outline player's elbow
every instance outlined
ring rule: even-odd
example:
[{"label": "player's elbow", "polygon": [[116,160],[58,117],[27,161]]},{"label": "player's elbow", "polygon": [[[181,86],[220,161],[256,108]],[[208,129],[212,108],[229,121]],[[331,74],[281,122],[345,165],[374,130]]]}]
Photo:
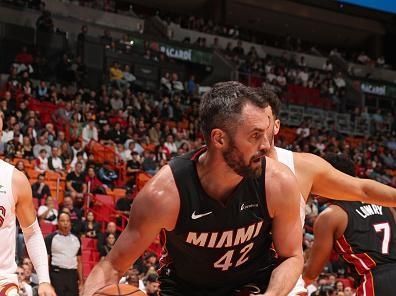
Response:
[{"label": "player's elbow", "polygon": [[304,267],[304,269],[302,275],[303,280],[305,284],[305,286],[307,286],[313,282],[316,278],[317,276],[309,266],[309,265],[306,264]]}]

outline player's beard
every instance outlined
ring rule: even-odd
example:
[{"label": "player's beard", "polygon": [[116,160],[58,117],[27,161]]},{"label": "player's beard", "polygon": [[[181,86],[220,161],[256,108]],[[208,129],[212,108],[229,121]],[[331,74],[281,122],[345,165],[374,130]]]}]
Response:
[{"label": "player's beard", "polygon": [[263,153],[258,152],[253,156],[250,159],[248,164],[246,164],[244,158],[244,154],[236,147],[235,142],[231,137],[230,142],[228,148],[222,153],[224,159],[227,164],[234,172],[242,177],[257,177],[261,176],[262,172],[262,161]]}]

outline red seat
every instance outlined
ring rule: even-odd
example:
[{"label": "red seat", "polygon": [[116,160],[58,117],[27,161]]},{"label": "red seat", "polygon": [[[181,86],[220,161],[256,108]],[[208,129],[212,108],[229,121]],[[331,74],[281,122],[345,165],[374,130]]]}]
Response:
[{"label": "red seat", "polygon": [[93,208],[93,209],[95,213],[96,219],[99,222],[109,222],[114,213],[114,200],[112,196],[106,195],[95,195],[95,204]]},{"label": "red seat", "polygon": [[82,250],[81,258],[82,262],[90,262],[91,260],[91,250]]},{"label": "red seat", "polygon": [[55,231],[56,227],[56,226],[50,223],[49,223],[42,221],[41,223],[40,221],[40,226],[43,236],[46,236],[51,233]]},{"label": "red seat", "polygon": [[96,250],[97,242],[97,240],[96,239],[83,237],[81,238],[82,248],[84,250]]}]

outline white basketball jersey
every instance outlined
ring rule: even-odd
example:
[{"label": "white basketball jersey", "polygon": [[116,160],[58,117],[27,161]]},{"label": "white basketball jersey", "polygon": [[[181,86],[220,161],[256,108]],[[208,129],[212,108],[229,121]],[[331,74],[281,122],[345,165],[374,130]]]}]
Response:
[{"label": "white basketball jersey", "polygon": [[14,167],[0,159],[0,237],[1,241],[0,246],[0,281],[14,282],[18,285],[17,277],[15,273],[17,268],[15,260],[16,236],[16,217],[15,212],[16,198],[14,198],[12,188],[12,179]]},{"label": "white basketball jersey", "polygon": [[[277,155],[277,160],[282,163],[289,167],[292,172],[296,175],[295,171],[293,153],[292,151],[284,149],[277,147],[275,147],[275,148]],[[301,275],[300,276],[295,286],[292,290],[288,295],[289,296],[295,296],[300,295],[300,293],[306,292],[306,290],[304,286],[304,282]],[[302,225],[304,225],[305,221],[305,201],[301,193],[300,208],[300,214]]]},{"label": "white basketball jersey", "polygon": [[[277,147],[275,147],[276,152],[277,156],[277,160],[290,168],[291,171],[296,175],[294,164],[293,152],[289,150],[284,149]],[[301,193],[300,210],[300,214],[302,225],[304,225],[305,219],[305,202],[304,198]]]}]

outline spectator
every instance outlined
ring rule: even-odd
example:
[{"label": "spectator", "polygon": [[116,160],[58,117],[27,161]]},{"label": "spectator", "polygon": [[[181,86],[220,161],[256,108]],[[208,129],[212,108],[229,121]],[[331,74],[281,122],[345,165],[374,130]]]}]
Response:
[{"label": "spectator", "polygon": [[77,37],[77,56],[84,56],[84,45],[88,31],[88,27],[85,25],[84,24],[81,28],[81,30]]},{"label": "spectator", "polygon": [[63,175],[65,171],[64,162],[60,155],[60,151],[58,147],[54,146],[53,148],[52,146],[52,151],[51,155],[48,159],[48,168],[53,171],[57,172]]},{"label": "spectator", "polygon": [[51,17],[51,13],[47,10],[43,10],[42,15],[37,19],[36,23],[36,27],[38,31],[45,32],[54,32],[54,26],[53,21]]},{"label": "spectator", "polygon": [[33,265],[29,257],[25,257],[22,261],[22,266],[24,270],[25,280],[25,282],[31,286],[32,288],[36,288],[38,285],[38,279],[37,275],[34,270]]},{"label": "spectator", "polygon": [[371,62],[371,60],[363,50],[358,56],[357,59],[358,62],[364,65],[366,65]]},{"label": "spectator", "polygon": [[331,72],[333,71],[333,67],[332,63],[328,60],[327,59],[325,63],[324,63],[322,68],[324,71]]},{"label": "spectator", "polygon": [[171,81],[171,85],[172,91],[179,92],[180,92],[184,91],[184,87],[183,83],[179,80],[177,73],[172,73]]},{"label": "spectator", "polygon": [[108,187],[113,188],[114,188],[114,183],[117,179],[118,178],[118,174],[113,170],[109,162],[107,161],[105,161],[102,166],[99,170],[98,173],[98,177],[101,182]]},{"label": "spectator", "polygon": [[341,72],[338,72],[335,78],[334,77],[334,82],[338,89],[345,89],[346,85],[346,83],[342,76]]},{"label": "spectator", "polygon": [[233,54],[239,57],[240,57],[244,56],[244,50],[242,45],[242,41],[238,39],[237,44],[233,49]]},{"label": "spectator", "polygon": [[39,155],[43,149],[46,150],[46,154],[49,155],[51,155],[51,148],[47,143],[47,141],[44,136],[40,136],[38,139],[38,143],[33,146],[33,156],[38,159]]},{"label": "spectator", "polygon": [[146,279],[145,286],[145,290],[144,290],[147,295],[148,296],[159,296],[159,282],[158,275],[156,274],[149,274]]},{"label": "spectator", "polygon": [[33,68],[32,66],[33,62],[33,58],[32,54],[28,53],[27,47],[25,46],[23,46],[20,52],[16,55],[15,60],[14,66],[16,67],[17,74],[19,74],[26,71],[29,73],[33,73]]},{"label": "spectator", "polygon": [[114,234],[110,233],[109,232],[106,236],[105,243],[103,247],[102,249],[101,247],[100,254],[101,258],[104,259],[104,258],[111,250],[115,243],[116,239]]},{"label": "spectator", "polygon": [[379,56],[381,57],[378,57],[376,62],[378,67],[383,68],[386,66],[384,56]]},{"label": "spectator", "polygon": [[119,89],[122,89],[126,85],[124,81],[122,81],[124,74],[122,70],[120,69],[120,65],[116,60],[110,68],[109,72],[109,76],[110,80],[113,84],[115,86]]},{"label": "spectator", "polygon": [[95,217],[93,212],[91,211],[90,210],[87,214],[86,219],[82,224],[82,236],[85,237],[96,239],[100,236],[100,225],[99,223],[95,221]]},{"label": "spectator", "polygon": [[14,134],[13,139],[7,142],[5,148],[6,146],[5,151],[6,155],[13,158],[16,157],[20,158],[23,157],[23,147],[20,141],[20,135],[15,133]]},{"label": "spectator", "polygon": [[117,90],[114,94],[113,98],[111,98],[110,102],[112,109],[112,110],[116,111],[123,110],[124,106],[124,103],[122,97],[122,93],[118,91]]},{"label": "spectator", "polygon": [[97,178],[96,173],[94,167],[89,167],[87,171],[87,173],[85,177],[85,181],[87,185],[88,191],[89,193],[98,194],[105,194],[106,192],[106,185],[104,184]]},{"label": "spectator", "polygon": [[73,199],[77,199],[82,200],[84,195],[87,191],[87,186],[85,183],[85,177],[83,173],[83,166],[81,162],[77,162],[75,166],[74,171],[70,172],[66,177],[66,188],[73,198]]},{"label": "spectator", "polygon": [[144,151],[144,156],[143,161],[141,166],[144,171],[151,175],[153,175],[157,172],[158,168],[158,166],[156,162],[155,161],[155,153],[152,151],[146,151],[148,150]]},{"label": "spectator", "polygon": [[198,87],[195,81],[195,76],[193,75],[191,75],[189,81],[187,82],[187,86],[188,94],[192,96],[194,96],[198,94]]},{"label": "spectator", "polygon": [[50,188],[49,187],[45,182],[45,175],[46,174],[43,173],[39,174],[36,182],[32,184],[32,193],[33,197],[38,199],[39,203],[38,201],[39,206],[41,204],[41,200],[46,199],[46,198],[51,196]]},{"label": "spectator", "polygon": [[81,244],[77,236],[71,233],[71,219],[69,214],[60,212],[58,219],[58,231],[51,234],[45,238],[46,245],[48,254],[50,258],[50,273],[51,283],[54,287],[57,295],[62,295],[79,296],[79,287],[83,284],[81,256]]},{"label": "spectator", "polygon": [[80,151],[82,155],[82,157],[86,162],[87,158],[87,155],[83,149],[81,143],[81,141],[77,140],[76,140],[71,148],[72,154],[72,163],[76,163],[77,161],[77,155]]},{"label": "spectator", "polygon": [[108,222],[105,232],[100,234],[98,238],[98,242],[97,247],[100,254],[106,253],[105,252],[104,247],[106,243],[106,239],[109,234],[115,235],[114,236],[116,240],[118,238],[117,227],[115,223],[113,222]]},{"label": "spectator", "polygon": [[18,280],[19,292],[19,296],[33,296],[33,291],[31,285],[28,284],[25,279],[25,272],[23,267],[22,266],[18,266],[16,272]]},{"label": "spectator", "polygon": [[[71,230],[73,234],[78,235],[81,233],[82,213],[82,211],[74,205],[74,202],[71,196],[67,195],[64,198],[62,206],[60,209],[59,213],[63,212],[67,213],[70,217],[71,225]],[[59,219],[59,214],[58,217]]]},{"label": "spectator", "polygon": [[26,170],[24,162],[21,160],[17,161],[17,162],[15,166],[16,169],[24,173],[29,180],[29,176]]},{"label": "spectator", "polygon": [[136,78],[131,72],[130,66],[127,63],[124,67],[123,76],[122,80],[126,83],[128,87],[132,86],[133,84],[136,80]]},{"label": "spectator", "polygon": [[106,48],[110,48],[110,46],[113,40],[111,36],[111,32],[107,29],[106,30],[105,28],[104,33],[100,38],[100,39],[102,43]]},{"label": "spectator", "polygon": [[111,137],[114,143],[118,144],[120,143],[124,143],[125,141],[126,136],[122,129],[121,130],[121,125],[118,121],[117,123],[115,123],[114,127],[111,132]]},{"label": "spectator", "polygon": [[170,154],[178,153],[177,152],[177,147],[174,141],[174,138],[172,134],[168,134],[170,135],[167,135],[166,142],[164,144],[165,148],[166,147]]},{"label": "spectator", "polygon": [[58,221],[58,212],[55,206],[53,198],[49,195],[46,199],[46,201],[45,205],[42,205],[38,208],[37,213],[40,222],[50,223],[54,225],[57,225]]},{"label": "spectator", "polygon": [[83,146],[87,145],[91,140],[96,141],[98,141],[99,140],[98,135],[98,130],[95,125],[95,121],[92,117],[90,120],[89,118],[88,124],[83,128],[82,133],[83,142]]},{"label": "spectator", "polygon": [[139,154],[135,151],[132,151],[131,153],[132,159],[127,162],[127,164],[126,168],[127,172],[126,174],[128,178],[127,184],[130,186],[132,186],[135,184],[136,180],[137,173],[139,173],[142,169],[142,167],[141,162],[139,158]]},{"label": "spectator", "polygon": [[134,195],[133,190],[134,189],[128,189],[125,196],[118,199],[116,203],[116,209],[126,216],[129,216],[130,210],[133,200]]},{"label": "spectator", "polygon": [[35,163],[35,170],[39,172],[41,174],[45,173],[48,169],[48,155],[46,150],[45,149],[41,149],[38,157],[36,158]]}]

